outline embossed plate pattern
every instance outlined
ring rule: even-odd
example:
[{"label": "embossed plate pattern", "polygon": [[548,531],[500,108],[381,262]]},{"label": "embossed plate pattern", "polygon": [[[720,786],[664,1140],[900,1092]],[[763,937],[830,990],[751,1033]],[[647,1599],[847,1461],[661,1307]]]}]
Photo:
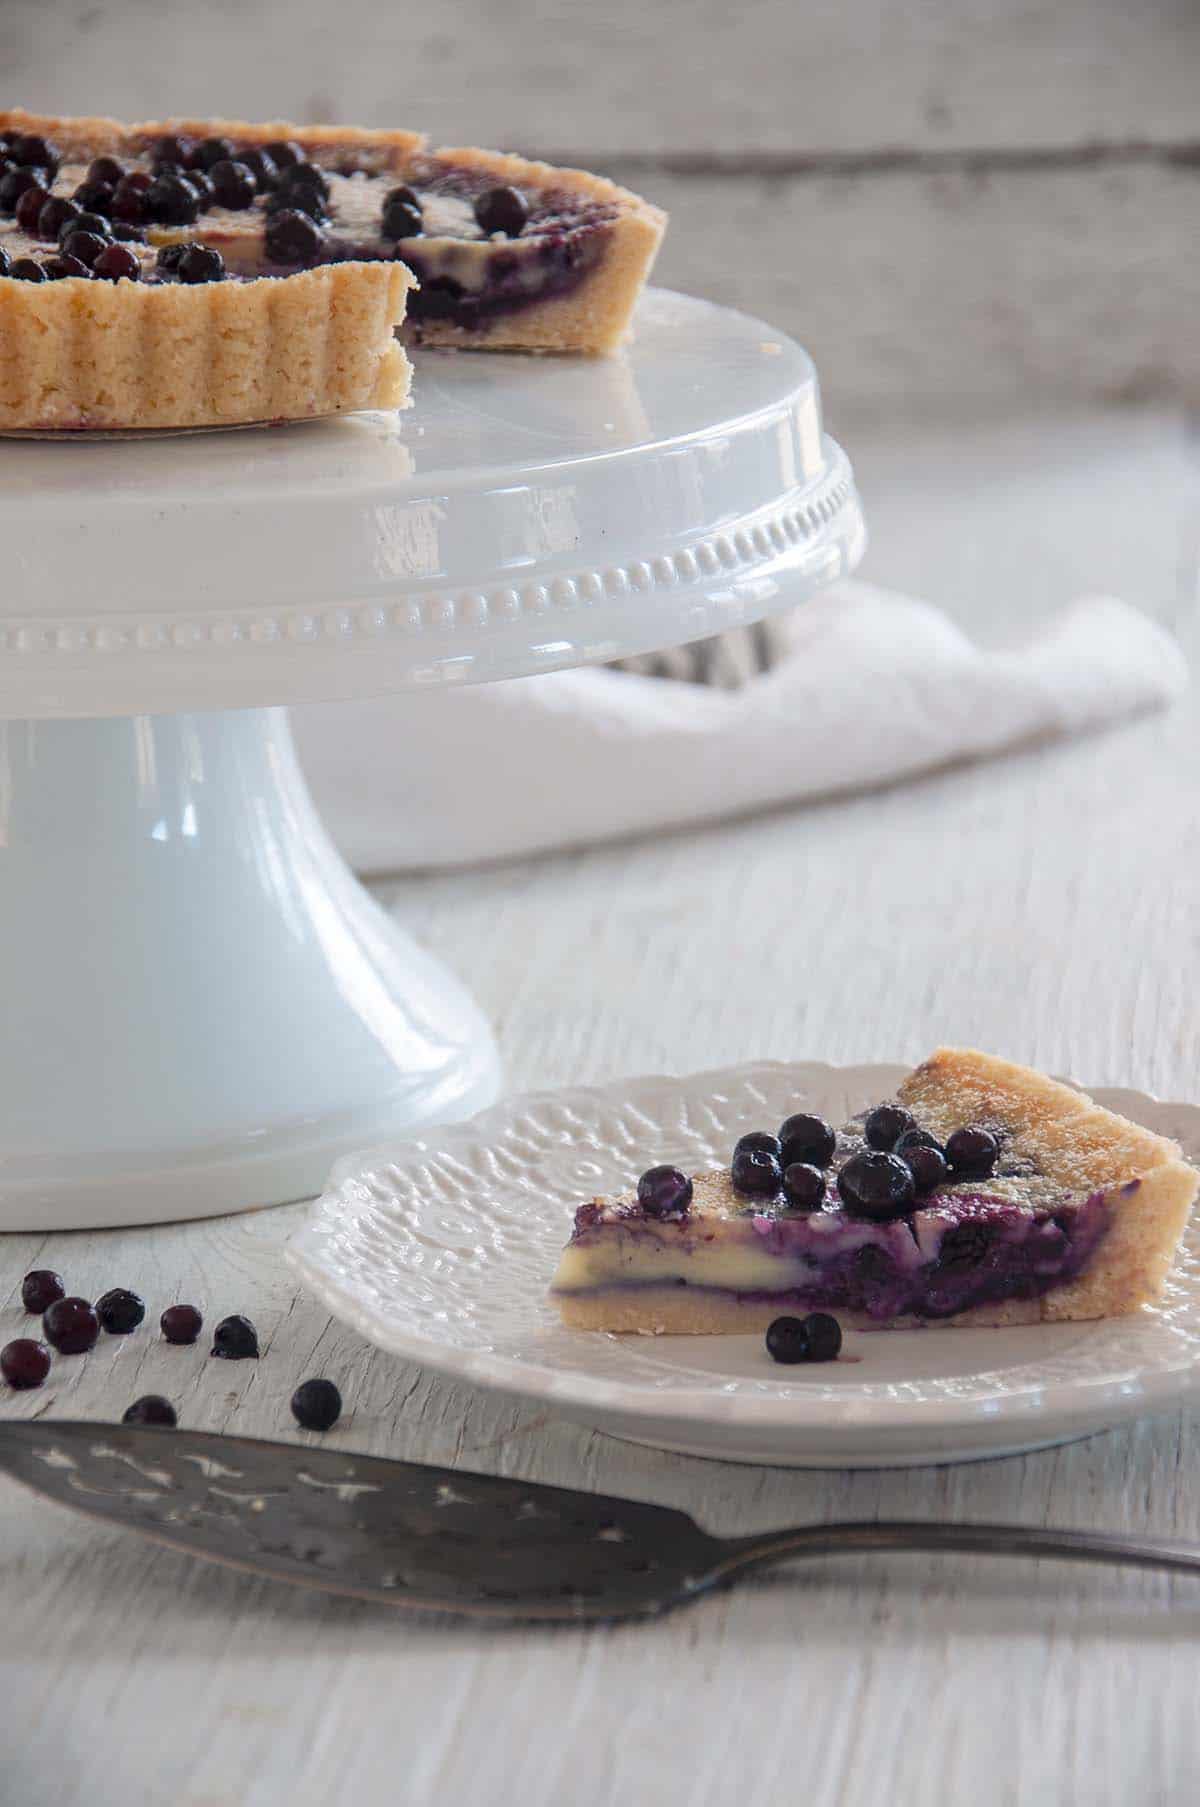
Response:
[{"label": "embossed plate pattern", "polygon": [[[423,1141],[374,1150],[341,1161],[288,1253],[306,1283],[337,1315],[379,1346],[461,1380],[542,1401],[613,1434],[704,1456],[805,1466],[900,1465],[1002,1454],[1084,1435],[1140,1413],[1168,1409],[1196,1388],[1200,1369],[1200,1226],[1193,1222],[1161,1305],[1122,1320],[995,1330],[938,1330],[848,1335],[843,1360],[825,1367],[780,1369],[768,1361],[760,1337],[636,1338],[566,1331],[545,1294],[576,1203],[594,1193],[624,1190],[651,1163],[668,1160],[693,1170],[722,1164],[739,1134],[808,1108],[837,1121],[895,1088],[902,1067],[763,1063],[679,1078],[653,1077],[516,1098]],[[1096,1099],[1181,1142],[1190,1159],[1200,1159],[1200,1108],[1102,1088]]]}]

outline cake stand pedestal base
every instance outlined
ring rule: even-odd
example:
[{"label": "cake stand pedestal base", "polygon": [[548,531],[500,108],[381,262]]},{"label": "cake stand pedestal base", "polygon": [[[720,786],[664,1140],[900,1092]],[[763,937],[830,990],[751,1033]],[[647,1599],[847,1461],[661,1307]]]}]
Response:
[{"label": "cake stand pedestal base", "polygon": [[496,1097],[500,1068],[486,1022],[460,986],[370,899],[336,853],[313,810],[281,708],[112,719],[0,721],[0,920],[5,972],[0,1024],[0,1229],[57,1229],[193,1218],[303,1197],[319,1190],[333,1158],[357,1145],[475,1112]]}]

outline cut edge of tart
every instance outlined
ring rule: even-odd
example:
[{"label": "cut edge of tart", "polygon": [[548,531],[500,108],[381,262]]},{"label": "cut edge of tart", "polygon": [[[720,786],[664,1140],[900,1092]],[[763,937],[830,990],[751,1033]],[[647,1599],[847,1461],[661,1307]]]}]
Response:
[{"label": "cut edge of tart", "polygon": [[729,1169],[682,1179],[685,1204],[655,1216],[632,1194],[583,1204],[551,1289],[565,1325],[579,1329],[678,1334],[739,1333],[763,1331],[781,1312],[829,1311],[850,1328],[977,1327],[1094,1319],[1128,1314],[1159,1297],[1187,1222],[1200,1178],[1174,1143],[1096,1104],[1087,1095],[1029,1069],[976,1051],[943,1048],[914,1070],[897,1090],[897,1112],[943,1150],[955,1132],[969,1128],[991,1138],[996,1155],[987,1171],[952,1170],[925,1192],[900,1189],[896,1204],[879,1214],[852,1203],[851,1175],[843,1199],[840,1175],[850,1160],[866,1156],[878,1169],[904,1153],[866,1141],[867,1113],[839,1132],[819,1209],[796,1209],[782,1189],[751,1195],[735,1186]]},{"label": "cut edge of tart", "polygon": [[[0,245],[14,268],[39,263],[30,280],[0,275],[0,431],[213,427],[405,405],[411,370],[395,332],[403,322],[425,344],[466,348],[608,354],[622,343],[667,222],[659,209],[600,177],[484,150],[430,150],[417,132],[183,119],[128,125],[106,118],[70,118],[0,110],[2,173],[28,183],[27,167],[8,157],[17,134],[50,141],[62,156],[39,172],[50,198],[82,206],[93,218],[103,204],[76,202],[88,168],[98,156],[134,164],[134,180],[147,180],[156,167],[184,183],[216,165],[163,163],[163,143],[185,142],[194,150],[228,140],[223,169],[281,145],[304,165],[271,164],[245,200],[204,197],[185,220],[122,213],[113,229],[139,265],[133,279],[99,280],[87,269],[64,277],[60,245],[37,226],[25,228],[14,201],[0,220]],[[177,279],[154,255],[184,242],[215,249],[230,280]],[[282,197],[304,173],[322,179],[316,206]],[[283,207],[286,215],[307,242],[283,244],[278,228]],[[498,196],[517,216],[493,221],[486,204]],[[411,197],[414,213],[387,214],[395,193]]]}]

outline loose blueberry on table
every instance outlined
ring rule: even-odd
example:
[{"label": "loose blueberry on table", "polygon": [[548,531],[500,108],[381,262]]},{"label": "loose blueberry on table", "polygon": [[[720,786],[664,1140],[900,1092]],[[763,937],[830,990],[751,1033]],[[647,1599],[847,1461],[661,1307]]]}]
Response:
[{"label": "loose blueberry on table", "polygon": [[42,1315],[51,1304],[65,1296],[66,1289],[60,1275],[52,1270],[33,1270],[24,1276],[21,1289],[22,1304],[26,1312]]},{"label": "loose blueberry on table", "polygon": [[122,1335],[128,1334],[138,1327],[144,1319],[146,1310],[145,1302],[138,1294],[123,1288],[115,1288],[106,1292],[96,1303],[96,1311],[103,1329],[110,1334]]},{"label": "loose blueberry on table", "polygon": [[244,1315],[231,1315],[220,1321],[215,1328],[211,1354],[217,1358],[237,1360],[258,1358],[259,1353],[257,1333],[254,1326]]},{"label": "loose blueberry on table", "polygon": [[83,1298],[67,1296],[54,1301],[47,1309],[42,1320],[43,1333],[47,1341],[62,1354],[80,1354],[90,1350],[96,1343],[100,1330],[100,1319],[93,1305]]},{"label": "loose blueberry on table", "polygon": [[177,1424],[177,1414],[171,1403],[160,1395],[146,1395],[133,1402],[123,1414],[122,1422],[128,1424],[173,1427]]},{"label": "loose blueberry on table", "polygon": [[342,1398],[336,1384],[325,1378],[313,1378],[304,1382],[295,1390],[290,1403],[292,1414],[302,1428],[323,1432],[331,1428],[341,1414]]},{"label": "loose blueberry on table", "polygon": [[34,1338],[24,1337],[12,1340],[0,1350],[0,1374],[10,1387],[16,1390],[32,1389],[42,1384],[51,1369],[51,1353],[45,1343]]},{"label": "loose blueberry on table", "polygon": [[193,1344],[197,1341],[203,1322],[202,1315],[196,1307],[185,1302],[166,1308],[160,1316],[160,1328],[163,1336],[167,1342],[179,1345]]},{"label": "loose blueberry on table", "polygon": [[[1177,1247],[1198,1180],[1174,1144],[1104,1110],[1084,1095],[1034,1072],[974,1051],[942,1050],[908,1075],[895,1098],[879,1102],[837,1132],[820,1117],[798,1111],[777,1128],[752,1127],[738,1141],[727,1170],[692,1174],[687,1215],[667,1219],[645,1209],[640,1197],[597,1198],[581,1205],[551,1290],[566,1325],[577,1328],[684,1333],[728,1333],[831,1314],[861,1329],[943,1324],[1024,1323],[1117,1315],[1156,1297]],[[799,1349],[798,1330],[777,1331],[779,1348]]]}]

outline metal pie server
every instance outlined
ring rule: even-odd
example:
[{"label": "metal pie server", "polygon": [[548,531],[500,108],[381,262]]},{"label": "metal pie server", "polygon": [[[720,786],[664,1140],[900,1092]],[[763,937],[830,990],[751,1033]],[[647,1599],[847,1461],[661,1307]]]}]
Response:
[{"label": "metal pie server", "polygon": [[1099,1561],[1200,1575],[1200,1548],[1159,1539],[981,1524],[870,1522],[814,1525],[735,1538],[713,1537],[675,1509],[482,1474],[267,1441],[169,1429],[52,1421],[0,1424],[0,1469],[46,1498],[206,1559],[280,1580],[391,1605],[497,1617],[574,1621],[655,1614],[778,1560],[897,1550],[944,1551]]}]

